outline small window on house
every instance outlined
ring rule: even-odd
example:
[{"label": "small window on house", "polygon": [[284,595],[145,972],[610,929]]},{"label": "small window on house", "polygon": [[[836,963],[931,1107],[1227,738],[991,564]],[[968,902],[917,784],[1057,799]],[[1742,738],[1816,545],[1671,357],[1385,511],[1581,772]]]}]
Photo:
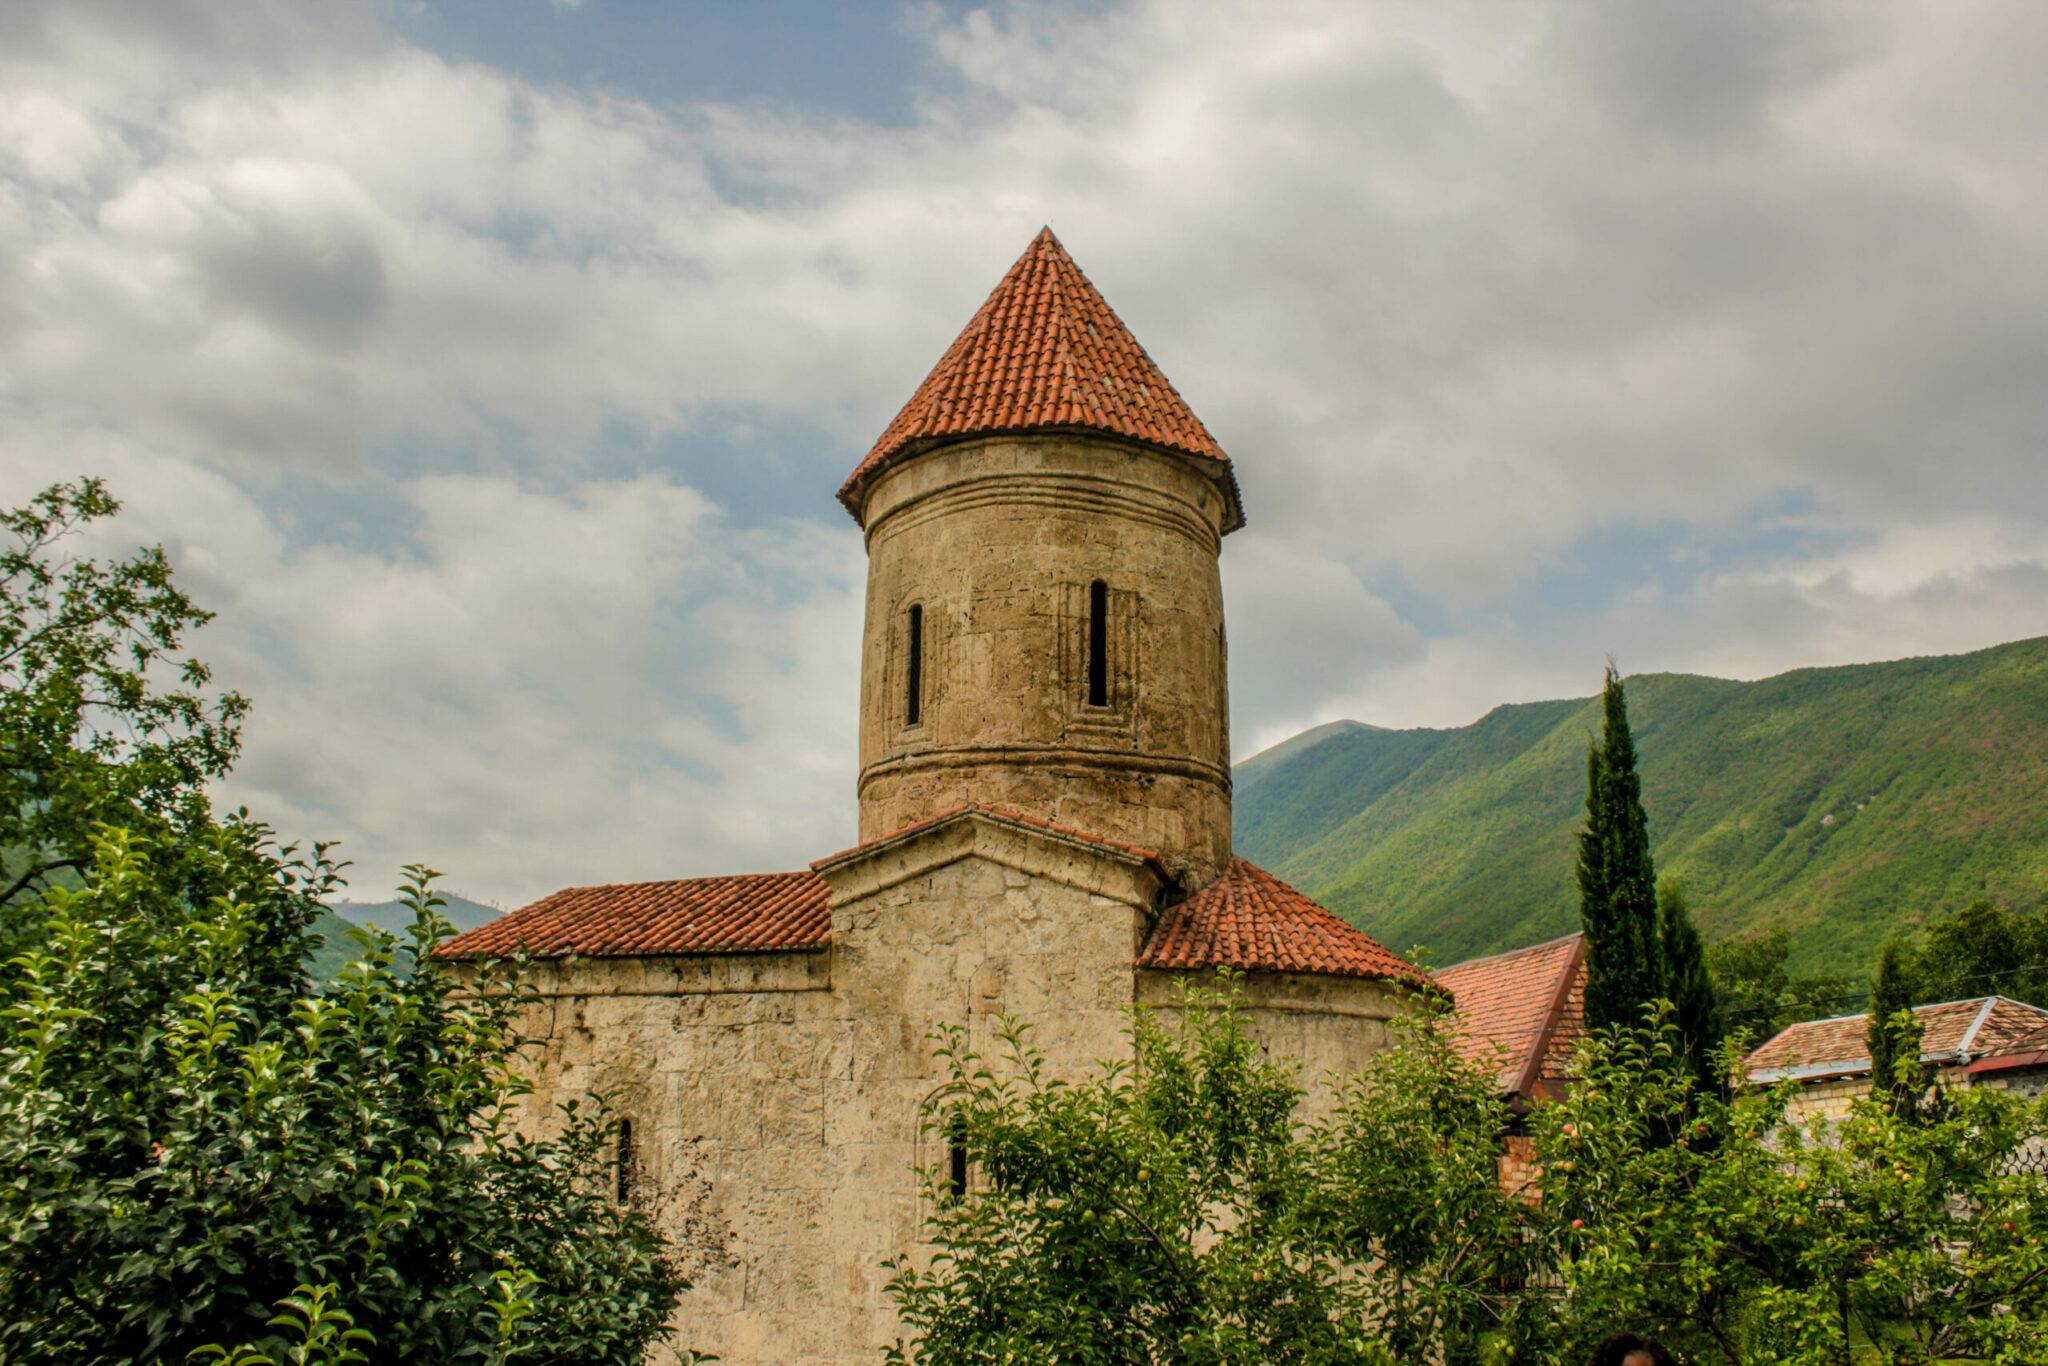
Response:
[{"label": "small window on house", "polygon": [[905,706],[905,725],[916,726],[921,720],[923,621],[922,605],[913,605],[908,609],[907,632],[907,686]]},{"label": "small window on house", "polygon": [[1089,705],[1099,707],[1108,706],[1108,590],[1105,581],[1097,580],[1090,585],[1087,684],[1087,700]]},{"label": "small window on house", "polygon": [[965,1197],[969,1182],[969,1158],[964,1121],[957,1115],[948,1123],[948,1169],[947,1182],[949,1195],[955,1200]]},{"label": "small window on house", "polygon": [[616,1198],[620,1204],[629,1204],[633,1200],[636,1171],[632,1120],[622,1118],[618,1128],[616,1142],[617,1146],[615,1179],[616,1183]]}]

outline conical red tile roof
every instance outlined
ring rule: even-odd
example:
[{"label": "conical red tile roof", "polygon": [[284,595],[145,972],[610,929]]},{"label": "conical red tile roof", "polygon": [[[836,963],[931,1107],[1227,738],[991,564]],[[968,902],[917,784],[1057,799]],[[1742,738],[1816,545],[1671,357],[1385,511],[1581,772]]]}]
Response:
[{"label": "conical red tile roof", "polygon": [[933,440],[1027,430],[1080,429],[1111,433],[1214,464],[1227,491],[1232,529],[1244,519],[1227,455],[1047,227],[1041,230],[839,490],[840,500],[860,518],[859,492],[866,481],[898,455]]}]

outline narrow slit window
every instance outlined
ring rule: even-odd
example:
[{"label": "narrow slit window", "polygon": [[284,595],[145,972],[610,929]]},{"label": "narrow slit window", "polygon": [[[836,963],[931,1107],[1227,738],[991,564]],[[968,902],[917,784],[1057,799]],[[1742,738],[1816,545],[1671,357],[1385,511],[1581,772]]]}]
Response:
[{"label": "narrow slit window", "polygon": [[622,1118],[617,1131],[616,1196],[620,1205],[632,1202],[636,1175],[632,1120]]},{"label": "narrow slit window", "polygon": [[966,1195],[969,1182],[969,1158],[964,1124],[957,1116],[948,1126],[948,1188],[951,1198],[958,1200]]},{"label": "narrow slit window", "polygon": [[1099,707],[1108,706],[1108,591],[1105,581],[1098,580],[1091,583],[1089,597],[1089,616],[1087,700],[1089,705]]},{"label": "narrow slit window", "polygon": [[923,620],[922,605],[913,605],[908,609],[907,632],[907,684],[905,706],[905,725],[914,727],[921,722]]}]

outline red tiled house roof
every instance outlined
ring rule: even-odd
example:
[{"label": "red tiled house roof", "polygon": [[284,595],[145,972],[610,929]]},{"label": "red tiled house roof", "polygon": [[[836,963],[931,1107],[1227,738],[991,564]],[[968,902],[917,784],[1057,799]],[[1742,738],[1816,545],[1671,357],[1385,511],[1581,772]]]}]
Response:
[{"label": "red tiled house roof", "polygon": [[917,833],[973,810],[998,820],[1116,850],[1151,863],[1163,878],[1170,876],[1157,853],[988,803],[959,806],[813,863],[813,870],[570,888],[445,942],[438,951],[446,958],[505,956],[521,948],[536,957],[617,957],[812,951],[830,946],[830,889],[815,870]]},{"label": "red tiled house roof", "polygon": [[1243,524],[1241,501],[1227,455],[1047,227],[1040,231],[841,487],[840,501],[859,519],[861,487],[890,461],[941,440],[1032,430],[1092,430],[1127,438],[1191,458],[1211,468],[1224,485],[1231,519],[1226,531]]},{"label": "red tiled house roof", "polygon": [[1235,858],[1219,878],[1160,914],[1136,961],[1140,968],[1179,970],[1239,969],[1374,978],[1422,983],[1427,980],[1418,969],[1276,877],[1241,858]]},{"label": "red tiled house roof", "polygon": [[[1923,1028],[1922,1061],[1942,1067],[1967,1065],[1984,1059],[2040,1049],[2042,1031],[2048,1027],[2048,1010],[1997,995],[1914,1007]],[[1749,1054],[1745,1064],[1752,1080],[1763,1082],[1795,1077],[1807,1080],[1853,1076],[1870,1071],[1868,1013],[1794,1023]]]},{"label": "red tiled house roof", "polygon": [[[830,944],[830,890],[817,871],[569,888],[443,944],[439,953],[452,958],[500,956],[523,950],[537,957],[634,957],[822,950]],[[1161,913],[1135,962],[1137,967],[1170,970],[1235,969],[1426,981],[1417,969],[1270,874],[1239,858],[1215,882]],[[1167,870],[1150,851],[992,805],[976,804],[951,810],[813,864],[817,870],[918,833],[968,811],[1145,859],[1164,877]]]},{"label": "red tiled house roof", "polygon": [[1983,1052],[1964,1068],[1969,1074],[1976,1075],[2048,1068],[2048,1020],[2044,1020],[2036,1028],[2016,1031],[2011,1027],[2001,1031],[2005,1036],[1995,1042],[1990,1053]]},{"label": "red tiled house roof", "polygon": [[1452,965],[1434,973],[1434,981],[1452,994],[1456,1006],[1461,1049],[1469,1059],[1498,1062],[1501,1089],[1512,1098],[1524,1100],[1553,1096],[1563,1089],[1573,1047],[1584,1032],[1585,955],[1583,934],[1575,934],[1530,947]]},{"label": "red tiled house roof", "polygon": [[823,950],[830,941],[829,887],[814,872],[804,871],[567,888],[500,919],[447,940],[438,952],[453,958],[504,956],[522,948],[536,957],[623,957]]}]

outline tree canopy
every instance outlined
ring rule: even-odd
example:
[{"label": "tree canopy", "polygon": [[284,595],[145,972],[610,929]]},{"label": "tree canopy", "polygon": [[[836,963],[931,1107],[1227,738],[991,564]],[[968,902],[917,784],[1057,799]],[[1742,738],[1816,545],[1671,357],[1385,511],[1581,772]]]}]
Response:
[{"label": "tree canopy", "polygon": [[[1503,1179],[1500,1139],[1512,1123],[1488,1068],[1459,1049],[1444,1017],[1426,1008],[1401,1027],[1321,1119],[1304,1114],[1295,1082],[1259,1053],[1243,1014],[1198,991],[1181,1009],[1137,1013],[1133,1057],[1069,1084],[1047,1074],[1022,1025],[1006,1025],[1004,1056],[983,1060],[947,1036],[955,1084],[931,1106],[932,1131],[967,1143],[975,1175],[957,1191],[943,1165],[927,1173],[929,1259],[899,1262],[890,1290],[914,1332],[891,1356],[901,1362],[1334,1363],[1580,1361],[1621,1326],[1659,1338],[1684,1361],[1832,1366],[1845,1362],[2040,1361],[2048,1349],[2048,1210],[2030,1166],[2048,1143],[2048,1106],[1996,1089],[1959,1091],[1940,1107],[1906,1118],[1872,1098],[1839,1119],[1791,1112],[1796,1086],[1702,1085],[1668,1009],[1632,1028],[1594,1030],[1578,1047],[1565,1093],[1527,1116],[1526,1184]],[[1717,1074],[1735,1069],[1739,1046],[1723,1044]],[[1917,1062],[1905,1062],[1908,1087],[1926,1082]]]},{"label": "tree canopy", "polygon": [[105,1362],[563,1361],[637,1363],[667,1335],[682,1283],[644,1216],[608,1198],[614,1132],[601,1100],[570,1105],[544,1140],[516,1127],[526,992],[515,964],[460,980],[432,952],[448,928],[422,868],[403,891],[411,924],[403,936],[358,931],[350,965],[321,990],[302,976],[315,916],[340,879],[328,848],[285,845],[244,812],[217,818],[203,787],[233,762],[243,700],[201,697],[206,667],[179,654],[183,633],[208,617],[178,590],[160,550],[109,565],[58,556],[66,535],[117,510],[101,484],[54,487],[0,520],[17,541],[0,559],[0,738],[7,760],[0,829],[10,851],[0,1003],[0,1359]]},{"label": "tree canopy", "polygon": [[1671,1003],[1673,1020],[1686,1057],[1703,1086],[1719,1085],[1715,1068],[1725,1030],[1717,987],[1711,976],[1703,940],[1692,921],[1682,886],[1668,878],[1659,888],[1659,918],[1661,997]]},{"label": "tree canopy", "polygon": [[1507,1116],[1490,1071],[1457,1051],[1447,1015],[1430,1008],[1399,1028],[1404,1044],[1373,1059],[1317,1124],[1299,1123],[1300,1081],[1258,1047],[1228,981],[1189,991],[1174,1009],[1132,1013],[1129,1056],[1079,1080],[1052,1076],[1024,1025],[1005,1021],[996,1034],[1001,1056],[983,1059],[955,1029],[939,1045],[952,1079],[927,1107],[928,1132],[972,1156],[972,1179],[960,1190],[947,1163],[926,1171],[930,1261],[902,1260],[889,1287],[914,1338],[898,1344],[890,1359],[932,1365],[991,1361],[1392,1363],[1437,1358],[1465,1361],[1487,1335],[1514,1331],[1502,1285],[1524,1268],[1521,1203],[1496,1180],[1497,1138]]},{"label": "tree canopy", "polygon": [[1916,939],[1904,966],[1920,1004],[1998,994],[2048,1007],[2048,908],[2018,909],[1979,899],[1953,914],[1931,920]]},{"label": "tree canopy", "polygon": [[1603,736],[1589,746],[1585,827],[1579,836],[1578,880],[1586,954],[1585,1020],[1593,1028],[1627,1027],[1639,1023],[1645,1010],[1657,1000],[1673,1003],[1687,1063],[1705,1080],[1711,1080],[1714,1057],[1723,1033],[1723,1017],[1701,937],[1693,923],[1683,890],[1676,883],[1658,887],[1622,679],[1610,664],[1603,683]]},{"label": "tree canopy", "polygon": [[203,785],[230,770],[248,702],[233,692],[207,697],[210,669],[184,652],[185,636],[213,618],[177,587],[163,549],[154,546],[107,564],[62,553],[88,526],[114,517],[121,507],[98,478],[48,487],[22,507],[0,511],[0,528],[10,540],[0,551],[0,773],[0,852],[6,859],[6,880],[0,883],[0,917],[60,871],[77,871],[90,856],[96,826],[110,823],[150,837],[204,827],[213,818]]}]

